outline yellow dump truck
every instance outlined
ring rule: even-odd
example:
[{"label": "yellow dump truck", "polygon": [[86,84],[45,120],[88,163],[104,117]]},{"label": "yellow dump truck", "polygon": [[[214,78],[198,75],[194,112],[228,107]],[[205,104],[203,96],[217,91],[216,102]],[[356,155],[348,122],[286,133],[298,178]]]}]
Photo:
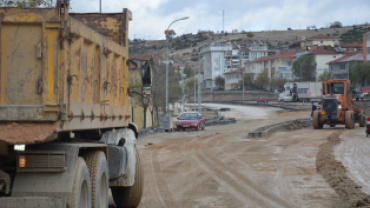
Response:
[{"label": "yellow dump truck", "polygon": [[[113,198],[117,207],[137,207],[141,200],[143,189],[143,174],[136,145],[138,137],[138,127],[132,122],[131,103],[128,86],[128,23],[133,18],[128,8],[117,14],[69,14],[68,1],[59,0],[55,8],[0,8],[0,208],[29,207],[77,208],[108,207],[108,191],[112,191]],[[146,87],[152,83],[146,82]]]}]

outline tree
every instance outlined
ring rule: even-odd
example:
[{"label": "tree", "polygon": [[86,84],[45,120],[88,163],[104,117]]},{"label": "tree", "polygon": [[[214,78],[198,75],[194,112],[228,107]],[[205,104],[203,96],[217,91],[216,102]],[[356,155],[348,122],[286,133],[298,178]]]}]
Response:
[{"label": "tree", "polygon": [[[244,84],[245,87],[252,86],[253,84],[252,76],[248,74],[245,74],[244,77]],[[241,86],[243,85],[243,80],[240,80],[239,83],[240,87]]]},{"label": "tree", "polygon": [[24,8],[29,7],[27,8],[44,7],[51,7],[55,6],[55,0],[6,0],[1,2],[0,4],[1,6],[8,7],[20,7]]},{"label": "tree", "polygon": [[331,78],[331,72],[327,71],[323,71],[325,72],[319,76],[318,79],[320,81],[324,81],[332,79]]},{"label": "tree", "polygon": [[248,38],[253,38],[254,37],[254,33],[250,32],[248,32],[247,35]]},{"label": "tree", "polygon": [[187,65],[186,66],[184,69],[184,75],[185,73],[187,78],[194,76],[192,75],[194,74],[192,69],[191,66]]},{"label": "tree", "polygon": [[[152,86],[152,94],[153,98],[152,99],[154,108],[158,109],[158,107],[165,107],[166,95],[166,68],[165,64],[155,61],[153,62],[152,81],[153,79]],[[171,63],[167,66],[169,67],[168,92],[168,101],[169,103],[173,103],[175,101],[180,99],[183,94],[182,91],[182,86],[179,85],[179,81],[181,80],[181,75],[174,72],[172,64]]]},{"label": "tree", "polygon": [[270,79],[266,70],[265,71],[259,74],[258,75],[256,79],[253,83],[253,85],[257,88],[262,89],[266,89],[270,84]]},{"label": "tree", "polygon": [[300,77],[301,81],[314,81],[316,78],[316,68],[317,64],[314,59],[314,57],[306,54],[301,56],[296,60],[293,63],[292,71],[293,73],[296,77]]},{"label": "tree", "polygon": [[216,77],[215,81],[215,85],[219,88],[224,88],[225,83],[225,79],[220,75]]},{"label": "tree", "polygon": [[148,108],[152,106],[152,101],[153,96],[151,95],[142,95],[134,93],[133,95],[134,99],[138,102],[135,102],[136,105],[142,107],[143,109],[144,124],[143,128],[145,129],[147,128],[146,124],[147,122],[146,120],[147,116],[147,112]]},{"label": "tree", "polygon": [[369,83],[370,79],[370,64],[368,63],[357,62],[357,63],[353,65],[350,67],[349,76],[351,83],[352,86],[355,87],[363,87],[367,85]]},{"label": "tree", "polygon": [[288,80],[282,77],[277,77],[279,78],[272,79],[271,82],[271,89],[273,92],[275,88],[276,89],[280,92],[282,92],[284,89],[284,85]]},{"label": "tree", "polygon": [[289,27],[286,29],[289,31],[293,30]]}]

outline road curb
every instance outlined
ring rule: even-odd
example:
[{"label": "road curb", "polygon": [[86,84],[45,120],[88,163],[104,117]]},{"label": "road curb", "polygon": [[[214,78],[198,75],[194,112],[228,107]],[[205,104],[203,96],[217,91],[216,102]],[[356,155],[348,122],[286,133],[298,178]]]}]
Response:
[{"label": "road curb", "polygon": [[274,105],[270,104],[266,104],[260,105],[262,104],[246,103],[242,103],[238,101],[215,101],[211,102],[202,102],[206,104],[207,103],[223,104],[232,105],[246,106],[263,107],[270,107],[279,108],[288,111],[292,112],[296,112],[307,111],[307,109],[297,109],[289,107]]},{"label": "road curb", "polygon": [[283,130],[293,130],[299,128],[312,126],[312,122],[311,119],[298,119],[296,120],[292,120],[279,123],[267,126],[261,127],[249,133],[249,137],[254,138],[261,138],[269,135],[275,132]]}]

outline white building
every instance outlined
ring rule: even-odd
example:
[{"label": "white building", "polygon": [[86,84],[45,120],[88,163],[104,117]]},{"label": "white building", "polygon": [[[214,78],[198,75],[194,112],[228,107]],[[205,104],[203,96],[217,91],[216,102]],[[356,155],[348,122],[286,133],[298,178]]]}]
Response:
[{"label": "white building", "polygon": [[268,45],[260,41],[254,41],[252,42],[215,42],[201,48],[200,51],[201,54],[204,58],[204,74],[205,88],[210,88],[215,86],[214,81],[217,76],[222,76],[223,78],[225,73],[244,67],[246,62],[262,57],[266,56],[271,55],[271,51],[268,50]]},{"label": "white building", "polygon": [[317,78],[326,71],[329,71],[329,65],[327,65],[327,63],[337,59],[340,58],[345,55],[345,53],[343,49],[339,47],[323,46],[321,46],[307,54],[313,56],[315,61],[317,64],[316,72]]}]

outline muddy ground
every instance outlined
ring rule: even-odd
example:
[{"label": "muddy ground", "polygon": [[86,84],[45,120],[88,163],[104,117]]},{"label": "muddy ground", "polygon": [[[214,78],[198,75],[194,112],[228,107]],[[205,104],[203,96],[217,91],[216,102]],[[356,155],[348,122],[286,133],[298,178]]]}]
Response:
[{"label": "muddy ground", "polygon": [[[346,167],[346,161],[354,161],[338,156],[336,152],[352,157],[346,148],[341,146],[347,137],[351,138],[356,131],[360,141],[360,131],[364,132],[364,128],[353,130],[346,130],[341,126],[334,128],[326,127],[322,130],[315,130],[308,128],[287,132],[278,132],[262,139],[252,139],[247,136],[249,132],[259,127],[293,119],[309,117],[310,112],[278,113],[272,108],[260,118],[256,118],[253,113],[247,113],[256,109],[250,109],[233,109],[231,113],[242,118],[235,124],[223,126],[206,127],[205,131],[198,131],[180,132],[152,135],[140,138],[138,145],[144,165],[145,175],[145,189],[140,208],[185,207],[195,207],[199,208],[214,207],[310,207],[321,208],[367,207],[368,196],[363,190],[365,186],[356,181],[357,173],[368,169],[366,160],[360,164],[356,163],[358,167],[353,174]],[[370,177],[363,173],[363,183],[367,184],[366,190],[370,191],[369,181]],[[345,134],[343,141],[339,138]]]}]

